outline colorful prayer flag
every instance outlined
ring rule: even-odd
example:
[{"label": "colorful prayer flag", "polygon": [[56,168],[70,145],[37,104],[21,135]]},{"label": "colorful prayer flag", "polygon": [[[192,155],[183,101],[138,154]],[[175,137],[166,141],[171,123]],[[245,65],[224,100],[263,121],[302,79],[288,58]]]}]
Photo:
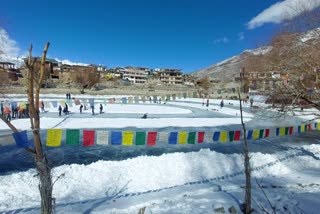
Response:
[{"label": "colorful prayer flag", "polygon": [[253,132],[253,139],[258,139],[259,137],[259,130],[257,129],[256,128]]},{"label": "colorful prayer flag", "polygon": [[249,130],[248,132],[247,130],[247,138],[248,140],[252,139],[253,134],[253,130]]},{"label": "colorful prayer flag", "polygon": [[229,131],[229,140],[231,143],[234,139],[234,136],[235,132],[233,131]]},{"label": "colorful prayer flag", "polygon": [[26,148],[30,146],[31,146],[31,144],[28,140],[27,133],[26,129],[25,131],[17,132],[12,133],[14,139],[16,143],[17,147],[22,148]]},{"label": "colorful prayer flag", "polygon": [[234,141],[235,139],[235,141],[239,141],[241,136],[241,131],[235,131]]},{"label": "colorful prayer flag", "polygon": [[279,136],[280,130],[280,128],[276,128],[276,136]]},{"label": "colorful prayer flag", "polygon": [[118,131],[112,131],[111,134],[111,144],[114,145],[121,145],[122,139],[122,132]]},{"label": "colorful prayer flag", "polygon": [[83,130],[83,146],[92,146],[94,145],[95,137],[95,131],[93,130]]},{"label": "colorful prayer flag", "polygon": [[186,144],[187,142],[187,137],[188,133],[184,131],[180,132],[179,133],[179,138],[178,143],[181,144]]},{"label": "colorful prayer flag", "polygon": [[108,145],[109,143],[109,132],[107,131],[97,131],[97,135],[96,144],[99,145]]},{"label": "colorful prayer flag", "polygon": [[266,138],[269,137],[270,131],[270,129],[265,129],[265,136]]},{"label": "colorful prayer flag", "polygon": [[289,134],[292,135],[293,133],[293,127],[290,127],[289,130]]},{"label": "colorful prayer flag", "polygon": [[187,142],[189,144],[195,144],[196,134],[196,132],[189,132]]},{"label": "colorful prayer flag", "polygon": [[157,133],[158,132],[148,132],[147,140],[147,144],[148,146],[152,146],[156,145]]},{"label": "colorful prayer flag", "polygon": [[78,130],[71,130],[67,129],[66,132],[66,145],[78,145],[80,140],[80,131]]},{"label": "colorful prayer flag", "polygon": [[224,142],[222,143],[227,142],[227,134],[228,136],[227,131],[221,131],[220,136],[220,142]]},{"label": "colorful prayer flag", "polygon": [[259,139],[264,137],[264,129],[260,129],[259,132]]},{"label": "colorful prayer flag", "polygon": [[168,137],[169,133],[167,132],[159,132],[159,138],[158,142],[162,143],[166,143],[167,145],[168,141]]},{"label": "colorful prayer flag", "polygon": [[312,127],[311,128],[311,124],[308,124],[308,131],[311,131]]},{"label": "colorful prayer flag", "polygon": [[279,134],[280,136],[284,136],[285,134],[285,128],[283,127],[280,128],[280,133]]},{"label": "colorful prayer flag", "polygon": [[177,144],[177,139],[178,133],[176,132],[170,132],[169,137],[168,141],[169,139],[169,144]]},{"label": "colorful prayer flag", "polygon": [[207,143],[213,143],[213,132],[205,132],[205,138],[204,142]]},{"label": "colorful prayer flag", "polygon": [[285,135],[288,135],[289,133],[289,127],[285,127]]},{"label": "colorful prayer flag", "polygon": [[204,138],[205,132],[198,132],[198,138],[197,143],[203,143],[204,142]]},{"label": "colorful prayer flag", "polygon": [[216,131],[215,133],[214,131],[213,137],[213,141],[219,141],[220,135],[220,131]]},{"label": "colorful prayer flag", "polygon": [[48,129],[47,132],[47,139],[46,146],[57,147],[61,145],[62,131],[62,129]]},{"label": "colorful prayer flag", "polygon": [[145,145],[146,139],[146,132],[136,132],[135,141],[135,145]]},{"label": "colorful prayer flag", "polygon": [[124,131],[122,137],[122,145],[124,145],[128,146],[133,145],[133,139],[134,133],[131,131]]}]

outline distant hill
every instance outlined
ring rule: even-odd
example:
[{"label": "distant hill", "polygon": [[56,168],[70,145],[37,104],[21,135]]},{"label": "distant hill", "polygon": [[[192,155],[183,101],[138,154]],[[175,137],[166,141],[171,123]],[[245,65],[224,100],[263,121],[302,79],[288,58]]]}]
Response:
[{"label": "distant hill", "polygon": [[[197,78],[202,78],[208,76],[212,80],[220,81],[225,84],[226,83],[230,83],[231,85],[235,78],[235,77],[239,77],[240,68],[242,67],[246,59],[254,57],[255,59],[259,58],[263,59],[266,56],[273,50],[273,46],[263,46],[258,48],[250,50],[246,50],[238,55],[234,56],[223,61],[200,70],[191,73],[189,74]],[[307,43],[308,45],[316,43],[319,44],[320,40],[320,27],[303,33],[297,33],[287,34],[287,39],[291,40],[290,45],[291,47],[285,46],[287,47],[280,47],[287,50],[294,46],[306,47]],[[263,64],[263,60],[259,61],[259,67],[264,68],[268,66],[268,65]],[[292,60],[291,58],[287,61]]]}]

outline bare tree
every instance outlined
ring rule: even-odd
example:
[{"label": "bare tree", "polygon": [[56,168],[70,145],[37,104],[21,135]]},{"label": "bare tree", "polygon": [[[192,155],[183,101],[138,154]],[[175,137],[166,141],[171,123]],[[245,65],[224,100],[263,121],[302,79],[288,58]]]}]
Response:
[{"label": "bare tree", "polygon": [[[41,213],[49,214],[53,213],[53,203],[52,192],[53,186],[51,174],[51,167],[50,167],[47,159],[42,147],[40,136],[40,126],[39,103],[39,98],[40,90],[43,80],[45,73],[45,62],[47,53],[49,46],[49,42],[45,45],[40,64],[40,69],[35,69],[37,68],[35,65],[37,60],[36,58],[32,59],[32,45],[30,45],[28,61],[26,63],[27,69],[27,86],[28,104],[29,102],[28,108],[30,117],[30,121],[34,139],[34,149],[28,148],[24,149],[32,155],[35,161],[36,166],[39,178],[39,189],[41,200]],[[0,118],[9,126],[14,133],[19,131],[3,116]]]},{"label": "bare tree", "polygon": [[75,82],[78,86],[80,90],[80,93],[83,94],[85,93],[84,90],[93,86],[98,83],[99,83],[100,79],[100,76],[98,72],[96,67],[90,66],[85,70],[77,73],[74,80]]}]

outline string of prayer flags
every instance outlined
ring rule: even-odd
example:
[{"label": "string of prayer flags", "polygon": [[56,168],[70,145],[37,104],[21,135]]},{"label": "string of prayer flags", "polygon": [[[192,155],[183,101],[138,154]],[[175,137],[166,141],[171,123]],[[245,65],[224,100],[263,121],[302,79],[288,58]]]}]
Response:
[{"label": "string of prayer flags", "polygon": [[92,146],[94,145],[95,137],[95,131],[93,130],[83,130],[83,146]]},{"label": "string of prayer flags", "polygon": [[97,135],[96,144],[99,145],[108,145],[109,143],[109,132],[107,131],[97,131]]},{"label": "string of prayer flags", "polygon": [[142,132],[142,131],[140,132],[136,132],[135,139],[135,144],[138,145],[145,145],[146,139],[146,132]]},{"label": "string of prayer flags", "polygon": [[16,143],[17,147],[22,148],[27,148],[31,146],[31,144],[28,140],[27,133],[26,129],[25,131],[17,132],[12,133],[14,139]]},{"label": "string of prayer flags", "polygon": [[195,144],[196,136],[196,132],[189,132],[188,135],[187,143],[190,144]]},{"label": "string of prayer flags", "polygon": [[111,134],[111,144],[114,145],[121,145],[122,139],[122,132],[118,131],[112,131]]},{"label": "string of prayer flags", "polygon": [[205,132],[198,132],[198,136],[197,143],[203,143],[204,141]]},{"label": "string of prayer flags", "polygon": [[131,131],[124,131],[122,137],[122,145],[130,146],[133,145],[133,141],[134,133]]},{"label": "string of prayer flags", "polygon": [[176,132],[170,132],[169,139],[168,138],[169,144],[177,144],[177,139],[178,133]]},{"label": "string of prayer flags", "polygon": [[152,146],[156,145],[157,136],[157,132],[148,132],[147,140],[147,144],[148,146]]},{"label": "string of prayer flags", "polygon": [[220,136],[220,142],[224,142],[222,143],[227,142],[227,131],[221,131]]},{"label": "string of prayer flags", "polygon": [[62,133],[62,129],[48,129],[47,132],[47,139],[46,146],[55,147],[61,146]]},{"label": "string of prayer flags", "polygon": [[181,144],[186,144],[187,142],[187,132],[183,131],[184,132],[179,132],[179,139],[178,143]]},{"label": "string of prayer flags", "polygon": [[69,131],[69,128],[66,132],[66,144],[69,145],[78,145],[79,143],[80,135],[80,131],[75,129],[70,129]]}]

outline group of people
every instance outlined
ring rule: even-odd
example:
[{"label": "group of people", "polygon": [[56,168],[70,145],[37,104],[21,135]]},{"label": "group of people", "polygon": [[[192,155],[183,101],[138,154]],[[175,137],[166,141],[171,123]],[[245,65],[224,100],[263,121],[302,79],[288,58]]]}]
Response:
[{"label": "group of people", "polygon": [[27,118],[29,117],[28,104],[29,103],[22,102],[18,104],[18,103],[10,103],[4,104],[6,103],[2,102],[0,104],[1,115],[4,116],[5,114],[5,118],[9,121],[16,118]]},{"label": "group of people", "polygon": [[[59,105],[58,110],[59,112],[59,116],[61,116],[63,112],[66,115],[70,113],[68,104],[66,102],[64,107],[63,109],[61,105]],[[90,106],[92,113],[92,115],[95,115],[95,106],[93,105]],[[79,108],[80,112],[81,115],[83,112],[84,105],[81,103]],[[103,106],[101,103],[99,107],[100,112],[99,112],[100,114],[104,113],[103,110]]]}]

